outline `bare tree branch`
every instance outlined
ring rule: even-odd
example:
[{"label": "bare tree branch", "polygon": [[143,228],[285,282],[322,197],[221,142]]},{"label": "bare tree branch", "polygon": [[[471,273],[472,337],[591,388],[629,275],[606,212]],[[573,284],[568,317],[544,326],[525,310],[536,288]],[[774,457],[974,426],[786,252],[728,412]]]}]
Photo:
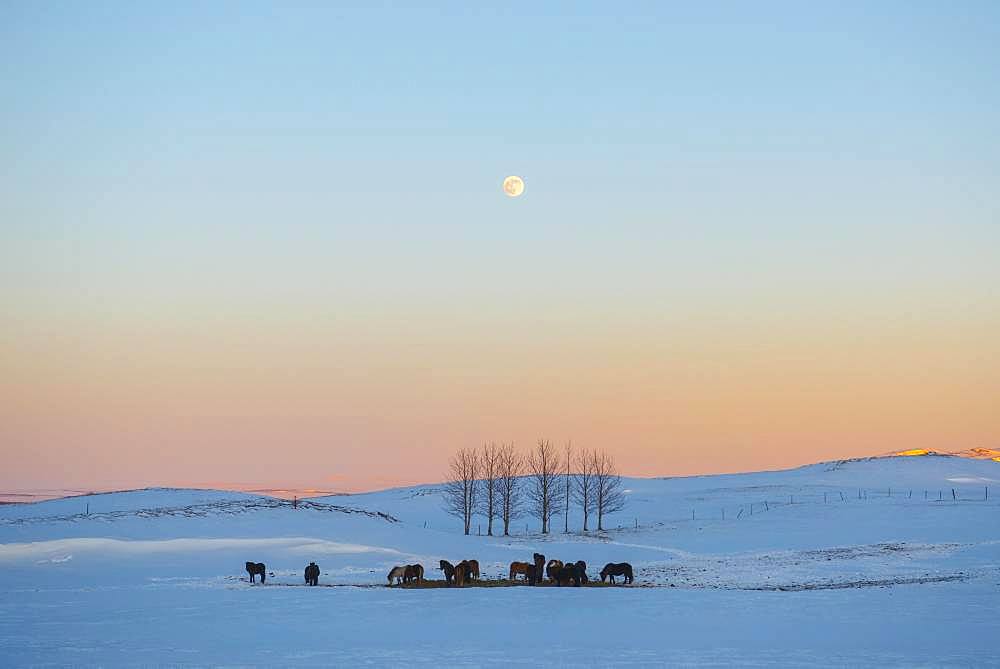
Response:
[{"label": "bare tree branch", "polygon": [[472,516],[475,512],[479,483],[477,479],[479,464],[478,453],[473,449],[462,449],[451,458],[449,465],[450,469],[448,481],[445,483],[444,508],[446,512],[462,519],[464,524],[464,532],[467,536],[470,532]]},{"label": "bare tree branch", "polygon": [[571,491],[571,477],[570,470],[573,459],[572,456],[572,441],[567,441],[565,448],[564,467],[565,465],[564,478],[565,487],[564,492],[564,501],[565,505],[564,516],[564,533],[569,533],[569,509],[572,496]]},{"label": "bare tree branch", "polygon": [[523,458],[515,451],[513,442],[509,443],[501,443],[499,451],[498,472],[500,504],[505,536],[509,536],[510,522],[520,517],[522,504],[520,485],[524,467]]},{"label": "bare tree branch", "polygon": [[573,477],[573,495],[575,500],[580,506],[583,516],[583,523],[582,530],[587,533],[590,514],[596,510],[596,478],[594,474],[594,468],[593,453],[583,450],[577,454],[575,465],[577,470]]},{"label": "bare tree branch", "polygon": [[528,494],[532,514],[541,520],[543,534],[549,533],[551,518],[558,513],[563,493],[562,489],[558,484],[561,462],[557,449],[547,440],[540,439],[527,459],[530,476]]},{"label": "bare tree branch", "polygon": [[606,515],[619,511],[624,507],[625,497],[622,488],[622,480],[616,469],[613,457],[602,451],[600,452],[594,451],[592,456],[595,484],[595,502],[598,519],[598,530],[604,530],[603,521]]},{"label": "bare tree branch", "polygon": [[502,451],[495,441],[488,444],[484,443],[480,457],[481,483],[479,510],[481,514],[488,518],[488,536],[493,536],[493,520],[502,516],[501,501],[501,463]]}]

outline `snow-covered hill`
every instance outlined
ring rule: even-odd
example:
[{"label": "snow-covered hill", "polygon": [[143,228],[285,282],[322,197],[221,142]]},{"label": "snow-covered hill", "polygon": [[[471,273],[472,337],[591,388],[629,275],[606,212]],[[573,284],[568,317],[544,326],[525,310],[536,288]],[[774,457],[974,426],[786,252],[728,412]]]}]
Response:
[{"label": "snow-covered hill", "polygon": [[[552,535],[537,535],[537,520],[519,519],[510,537],[463,536],[460,522],[444,513],[440,486],[430,485],[292,502],[251,494],[204,490],[149,489],[0,507],[0,664],[245,664],[325,665],[358,663],[451,665],[502,662],[592,663],[923,664],[984,665],[1000,657],[1000,464],[989,459],[930,456],[876,458],[824,463],[784,471],[674,478],[625,479],[627,506],[606,520],[607,532],[580,533],[580,514],[571,510],[569,535],[558,518]],[[432,579],[438,559],[478,558],[487,578],[498,578],[512,560],[528,560],[536,550],[550,557],[587,561],[593,578],[605,562],[630,561],[636,568],[636,587],[619,589],[475,588],[460,590],[398,590],[381,587],[390,566],[421,561]],[[322,566],[321,584],[351,586],[312,589],[302,586],[302,568],[313,559]],[[244,561],[266,562],[270,576],[264,588],[247,584]]]}]

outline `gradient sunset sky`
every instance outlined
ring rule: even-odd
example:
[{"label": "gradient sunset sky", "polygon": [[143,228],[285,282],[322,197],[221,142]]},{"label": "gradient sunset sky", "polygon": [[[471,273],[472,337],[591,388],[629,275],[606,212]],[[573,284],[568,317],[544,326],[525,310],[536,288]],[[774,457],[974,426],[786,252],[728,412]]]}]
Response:
[{"label": "gradient sunset sky", "polygon": [[[526,448],[539,437],[608,449],[628,475],[669,475],[762,469],[911,448],[1000,447],[1000,4],[993,2],[498,3],[415,4],[24,2],[0,5],[0,489],[166,485],[269,486],[358,490],[442,479],[450,452],[488,440],[513,440]],[[500,181],[510,173],[525,178],[524,196],[505,198]]]}]

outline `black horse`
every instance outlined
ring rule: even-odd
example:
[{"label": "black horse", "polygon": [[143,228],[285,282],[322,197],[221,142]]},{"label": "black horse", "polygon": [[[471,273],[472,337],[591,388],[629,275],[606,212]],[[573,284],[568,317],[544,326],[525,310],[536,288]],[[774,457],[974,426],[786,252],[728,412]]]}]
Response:
[{"label": "black horse", "polygon": [[250,577],[250,582],[254,583],[255,575],[259,575],[261,584],[265,584],[266,572],[266,567],[264,563],[254,563],[249,561],[245,563],[245,568]]},{"label": "black horse", "polygon": [[528,574],[529,585],[536,585],[543,582],[545,571],[545,556],[538,553],[533,553],[534,566],[534,570]]},{"label": "black horse", "polygon": [[455,574],[455,567],[449,562],[445,560],[440,560],[439,565],[439,569],[443,571],[446,581],[449,586],[451,585]]},{"label": "black horse", "polygon": [[320,573],[320,568],[313,562],[311,562],[305,569],[304,575],[306,583],[311,586],[317,586]]},{"label": "black horse", "polygon": [[578,560],[575,564],[578,570],[582,583],[586,584],[589,580],[586,572],[587,568],[586,563],[582,560]]},{"label": "black horse", "polygon": [[610,578],[610,583],[615,584],[615,576],[624,576],[624,584],[631,584],[633,581],[633,567],[628,563],[609,563],[605,565],[600,574],[603,583],[606,578]]}]

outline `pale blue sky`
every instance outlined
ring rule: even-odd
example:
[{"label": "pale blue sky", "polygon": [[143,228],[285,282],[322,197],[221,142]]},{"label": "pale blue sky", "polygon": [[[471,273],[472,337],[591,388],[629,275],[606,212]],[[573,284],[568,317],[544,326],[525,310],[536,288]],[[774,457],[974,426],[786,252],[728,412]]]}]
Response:
[{"label": "pale blue sky", "polygon": [[[0,8],[0,145],[5,246],[37,242],[75,230],[112,252],[149,249],[144,243],[185,244],[199,236],[239,234],[239,243],[312,238],[344,241],[373,234],[380,241],[438,239],[446,258],[466,241],[500,246],[507,253],[570,235],[599,248],[624,236],[705,235],[754,243],[762,237],[824,239],[864,246],[908,227],[946,225],[935,212],[947,211],[947,230],[927,232],[996,242],[996,195],[1000,158],[1000,8],[992,2],[766,3],[505,3],[489,10],[458,3],[436,7],[313,4],[225,3],[6,3]],[[508,173],[523,173],[529,188],[516,218],[495,198],[498,180]]]},{"label": "pale blue sky", "polygon": [[[65,288],[98,290],[129,303],[163,292],[193,299],[216,290],[228,302],[260,299],[252,290],[300,293],[319,300],[331,284],[352,284],[339,297],[364,302],[380,292],[412,291],[425,300],[456,290],[458,304],[494,289],[529,302],[539,290],[553,292],[552,301],[616,297],[644,302],[669,287],[691,283],[670,297],[697,303],[737,281],[816,277],[823,288],[885,280],[976,291],[995,281],[1000,153],[1000,8],[992,2],[766,3],[508,3],[489,9],[458,3],[438,7],[259,3],[7,3],[0,8],[0,232],[8,274],[3,298],[27,305],[66,298]],[[498,197],[498,182],[508,172],[524,175],[528,192],[516,203]],[[518,270],[494,282],[498,263]]]}]

